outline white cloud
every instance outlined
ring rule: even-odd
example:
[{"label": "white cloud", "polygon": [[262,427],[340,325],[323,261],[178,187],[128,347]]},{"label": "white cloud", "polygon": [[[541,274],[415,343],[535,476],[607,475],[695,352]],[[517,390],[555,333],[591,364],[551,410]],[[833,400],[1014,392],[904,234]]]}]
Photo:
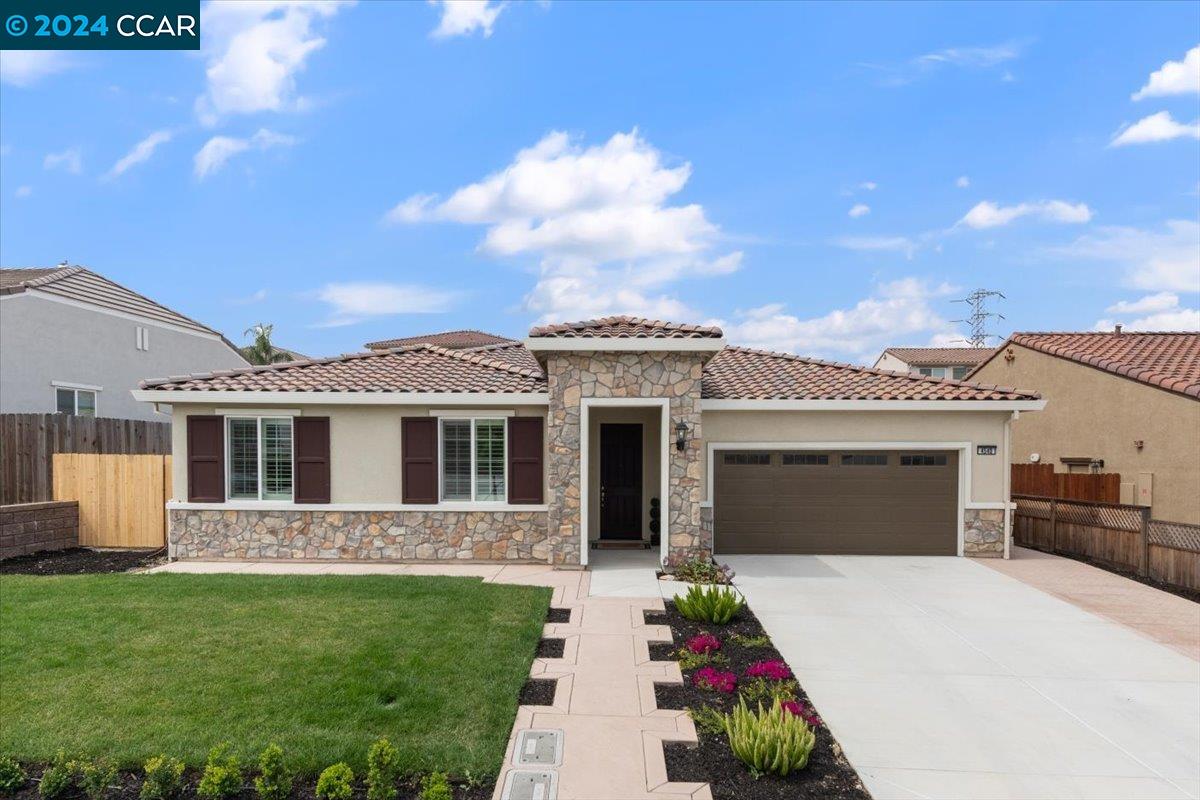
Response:
[{"label": "white cloud", "polygon": [[635,131],[615,134],[604,144],[583,147],[561,132],[551,132],[532,147],[521,150],[506,168],[455,191],[444,201],[429,193],[410,196],[383,215],[386,224],[440,221],[486,226],[479,251],[498,257],[537,257],[542,276],[525,301],[527,307],[553,320],[597,313],[681,313],[683,305],[660,290],[670,283],[690,277],[723,274],[738,269],[742,256],[737,252],[713,254],[720,232],[698,204],[670,205],[671,197],[681,191],[691,176],[691,164],[665,165],[662,154]]},{"label": "white cloud", "polygon": [[1166,311],[1175,308],[1179,305],[1179,296],[1170,292],[1159,292],[1159,293],[1147,295],[1135,301],[1120,301],[1106,309],[1107,313],[1120,314],[1131,314]]},{"label": "white cloud", "polygon": [[[1106,318],[1097,321],[1093,329],[1099,331],[1111,331],[1118,322],[1127,330],[1151,331],[1178,330],[1200,330],[1200,309],[1181,307],[1179,298],[1175,293],[1161,292],[1132,302],[1122,301],[1108,308],[1107,312],[1118,316],[1114,318]],[[1130,318],[1138,314],[1147,315],[1137,318]]]},{"label": "white cloud", "polygon": [[924,68],[931,68],[947,65],[980,68],[992,67],[1019,57],[1023,49],[1021,43],[1009,42],[991,46],[951,47],[919,56],[914,59],[914,63]]},{"label": "white cloud", "polygon": [[831,243],[838,247],[855,251],[876,252],[903,252],[909,260],[913,257],[918,245],[912,239],[902,236],[848,236],[834,239]]},{"label": "white cloud", "polygon": [[968,188],[970,185],[970,178],[966,175],[958,177],[955,183],[956,187],[961,188]]},{"label": "white cloud", "polygon": [[294,137],[276,133],[264,128],[248,138],[237,138],[225,136],[215,136],[209,139],[194,156],[194,175],[201,180],[218,171],[234,156],[252,148],[262,151],[276,147],[291,146],[297,142]]},{"label": "white cloud", "polygon": [[878,188],[878,184],[873,181],[866,181],[859,184],[859,188],[868,191],[873,191]]},{"label": "white cloud", "polygon": [[45,77],[62,72],[74,67],[76,63],[69,52],[46,50],[0,50],[0,82],[22,88],[32,87]]},{"label": "white cloud", "polygon": [[859,218],[868,215],[871,210],[869,206],[865,204],[860,203],[855,205],[848,211],[848,215],[852,218]]},{"label": "white cloud", "polygon": [[1168,111],[1160,111],[1119,129],[1110,143],[1110,147],[1159,142],[1188,137],[1200,140],[1200,119],[1188,124],[1177,122]]},{"label": "white cloud", "polygon": [[1147,97],[1167,96],[1181,94],[1200,93],[1200,45],[1188,51],[1182,61],[1166,61],[1159,70],[1152,73],[1144,86],[1130,97],[1133,101],[1138,101]]},{"label": "white cloud", "polygon": [[429,34],[435,38],[446,38],[467,35],[479,30],[485,38],[490,37],[496,19],[507,6],[506,2],[493,3],[488,0],[429,0],[430,5],[441,7],[441,17],[438,27]]},{"label": "white cloud", "polygon": [[782,304],[771,304],[739,313],[734,321],[719,321],[730,343],[758,348],[826,357],[848,358],[860,362],[870,362],[887,346],[913,342],[916,338],[945,342],[959,337],[952,324],[935,309],[933,303],[954,293],[957,289],[946,284],[933,285],[916,278],[909,277],[880,285],[869,296],[848,309],[836,309],[817,317],[803,318],[786,312]]},{"label": "white cloud", "polygon": [[59,153],[51,153],[46,155],[43,162],[43,167],[48,170],[55,169],[60,167],[69,173],[77,175],[82,172],[82,155],[79,147],[71,147]]},{"label": "white cloud", "polygon": [[316,297],[330,305],[330,316],[315,327],[339,327],[355,324],[369,318],[401,314],[438,313],[448,311],[458,297],[458,293],[419,285],[397,284],[381,282],[345,282],[327,284],[315,293]]},{"label": "white cloud", "polygon": [[216,2],[209,1],[203,7],[207,87],[196,103],[196,112],[205,124],[214,125],[221,116],[269,111],[297,110],[305,105],[297,93],[296,75],[305,68],[307,58],[326,44],[326,40],[313,31],[317,22],[334,16],[345,6],[353,3],[334,0],[275,0]]},{"label": "white cloud", "polygon": [[1105,227],[1081,237],[1069,245],[1050,249],[1051,255],[1084,260],[1115,262],[1124,268],[1126,285],[1147,291],[1200,292],[1200,223],[1190,220],[1168,220],[1159,231],[1118,226]]},{"label": "white cloud", "polygon": [[268,297],[268,291],[264,288],[256,291],[249,295],[230,298],[228,302],[234,305],[250,305],[262,302]]},{"label": "white cloud", "polygon": [[1044,221],[1049,222],[1073,224],[1086,223],[1092,218],[1093,213],[1085,203],[1071,203],[1060,200],[1042,200],[1033,202],[1026,202],[1011,206],[1001,206],[989,201],[982,201],[968,211],[957,224],[976,229],[983,229],[1004,226],[1021,217],[1034,216]]},{"label": "white cloud", "polygon": [[106,175],[104,179],[112,179],[118,177],[134,166],[149,160],[159,146],[170,141],[173,135],[171,131],[163,129],[152,133],[140,142],[128,153],[116,162]]},{"label": "white cloud", "polygon": [[32,187],[28,185],[21,185],[14,191],[14,196],[19,199],[30,197],[33,191]]}]

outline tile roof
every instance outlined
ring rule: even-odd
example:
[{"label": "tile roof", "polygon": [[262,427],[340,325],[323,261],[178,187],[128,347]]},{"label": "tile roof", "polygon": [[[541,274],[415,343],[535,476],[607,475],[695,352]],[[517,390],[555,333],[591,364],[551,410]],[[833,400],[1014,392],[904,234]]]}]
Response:
[{"label": "tile roof", "polygon": [[1123,332],[1015,332],[999,350],[1003,350],[1011,343],[1083,364],[1170,391],[1200,399],[1200,332]]},{"label": "tile roof", "polygon": [[892,354],[909,365],[932,366],[976,365],[985,361],[995,352],[995,348],[979,347],[889,347],[883,352]]},{"label": "tile roof", "polygon": [[345,355],[337,357],[142,381],[141,388],[155,390],[192,391],[347,392],[444,392],[497,393],[540,393],[546,391],[546,381],[540,366],[535,369],[510,364],[487,353],[449,349],[420,343],[410,347]]},{"label": "tile roof", "polygon": [[841,363],[828,362],[791,355],[738,347],[726,347],[707,363],[703,372],[702,395],[703,399],[892,400],[1021,400],[1038,399],[1039,395],[1029,391],[893,372]]},{"label": "tile roof", "polygon": [[577,322],[546,325],[532,328],[529,332],[529,337],[570,338],[720,338],[724,335],[719,327],[682,324],[621,315]]},{"label": "tile roof", "polygon": [[462,352],[484,353],[493,360],[501,361],[510,365],[525,368],[539,372],[543,372],[542,366],[532,352],[521,342],[510,341],[507,342],[464,349]]},{"label": "tile roof", "polygon": [[511,343],[516,340],[476,330],[457,330],[370,342],[365,345],[366,349],[375,350],[390,349],[418,344],[430,344],[450,349],[473,348],[487,345]]}]

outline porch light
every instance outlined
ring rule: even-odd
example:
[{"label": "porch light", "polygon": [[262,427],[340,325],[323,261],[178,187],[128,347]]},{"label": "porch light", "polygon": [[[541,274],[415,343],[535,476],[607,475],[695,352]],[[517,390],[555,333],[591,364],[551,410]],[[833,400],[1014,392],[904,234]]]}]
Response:
[{"label": "porch light", "polygon": [[676,444],[677,450],[681,452],[685,450],[686,446],[687,436],[689,430],[689,426],[681,420],[675,425],[676,439]]}]

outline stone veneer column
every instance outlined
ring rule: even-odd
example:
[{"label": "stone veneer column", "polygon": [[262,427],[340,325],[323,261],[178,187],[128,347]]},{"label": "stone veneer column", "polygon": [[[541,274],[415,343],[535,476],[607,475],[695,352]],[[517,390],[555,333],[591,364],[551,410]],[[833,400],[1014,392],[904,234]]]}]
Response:
[{"label": "stone veneer column", "polygon": [[964,515],[964,555],[975,557],[1004,557],[1004,511],[1000,509],[966,509]]},{"label": "stone veneer column", "polygon": [[700,404],[702,368],[709,353],[665,352],[552,352],[545,355],[549,397],[548,432],[548,472],[550,485],[548,539],[551,564],[568,566],[581,564],[581,495],[580,455],[581,445],[581,402],[583,398],[670,398],[670,428],[681,420],[689,426],[688,444],[683,452],[670,447],[667,507],[669,511],[668,559],[673,562],[711,553],[711,545],[705,543],[701,531],[700,506],[702,491],[700,478],[702,445]]}]

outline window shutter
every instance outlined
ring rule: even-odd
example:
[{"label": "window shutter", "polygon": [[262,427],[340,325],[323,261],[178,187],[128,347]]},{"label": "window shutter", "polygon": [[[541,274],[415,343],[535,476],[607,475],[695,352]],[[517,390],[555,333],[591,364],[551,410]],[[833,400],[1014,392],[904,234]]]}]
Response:
[{"label": "window shutter", "polygon": [[326,417],[293,417],[294,495],[296,503],[331,503],[330,455],[330,419]]},{"label": "window shutter", "polygon": [[225,501],[224,480],[224,433],[223,416],[188,415],[187,419],[187,481],[189,502],[219,503]]},{"label": "window shutter", "polygon": [[544,420],[540,417],[514,417],[508,417],[509,447],[508,474],[508,503],[513,504],[526,504],[539,505],[543,503],[544,474],[543,463],[543,440]]},{"label": "window shutter", "polygon": [[402,422],[402,499],[404,503],[423,504],[435,504],[438,498],[437,461],[437,419],[432,417],[403,417]]}]

